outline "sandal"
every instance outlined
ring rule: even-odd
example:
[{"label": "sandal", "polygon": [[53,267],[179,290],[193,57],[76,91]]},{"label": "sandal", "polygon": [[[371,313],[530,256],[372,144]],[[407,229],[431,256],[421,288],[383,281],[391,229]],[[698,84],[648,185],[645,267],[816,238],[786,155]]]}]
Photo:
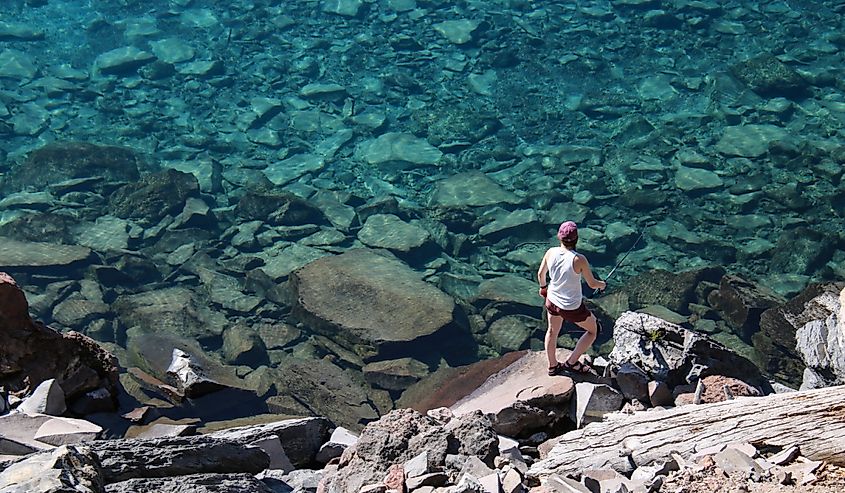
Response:
[{"label": "sandal", "polygon": [[551,376],[559,375],[566,369],[564,364],[560,362],[558,362],[555,366],[551,367],[549,367],[548,371],[548,375]]},{"label": "sandal", "polygon": [[591,369],[588,365],[585,364],[580,361],[575,361],[577,362],[571,364],[566,362],[561,365],[560,363],[557,365],[562,366],[562,370],[578,373],[589,373]]}]

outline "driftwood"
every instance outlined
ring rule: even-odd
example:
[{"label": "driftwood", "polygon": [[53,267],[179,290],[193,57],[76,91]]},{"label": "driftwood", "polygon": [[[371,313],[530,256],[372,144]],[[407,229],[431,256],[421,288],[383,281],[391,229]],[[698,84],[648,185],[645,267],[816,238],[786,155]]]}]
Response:
[{"label": "driftwood", "polygon": [[839,465],[845,465],[845,385],[821,389],[757,397],[747,397],[711,404],[681,406],[673,409],[644,412],[631,415],[618,414],[609,416],[605,421],[591,424],[558,437],[550,451],[530,468],[529,475],[539,477],[555,474],[577,473],[592,468],[611,468],[626,474],[637,467],[667,460],[674,451],[685,457],[707,448],[739,442],[748,442],[759,448],[771,447],[777,449],[797,444],[802,455],[813,460],[822,460]]}]

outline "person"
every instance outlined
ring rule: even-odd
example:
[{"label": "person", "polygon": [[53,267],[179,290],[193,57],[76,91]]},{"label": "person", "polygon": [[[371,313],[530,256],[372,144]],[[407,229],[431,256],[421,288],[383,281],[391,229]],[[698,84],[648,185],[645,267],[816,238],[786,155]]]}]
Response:
[{"label": "person", "polygon": [[[584,373],[589,371],[589,367],[580,361],[580,358],[595,340],[598,332],[598,323],[596,317],[585,305],[581,285],[582,276],[590,288],[602,290],[606,289],[606,283],[595,278],[585,256],[575,251],[578,238],[577,225],[571,221],[566,221],[560,225],[557,236],[560,242],[560,247],[554,247],[547,250],[542,259],[537,275],[540,288],[539,293],[545,300],[544,305],[548,315],[548,327],[545,337],[545,346],[549,363],[549,375],[556,375],[566,371]],[[585,330],[567,360],[562,363],[557,361],[556,353],[557,339],[564,321],[570,321]],[[550,280],[546,283],[547,273]]]}]

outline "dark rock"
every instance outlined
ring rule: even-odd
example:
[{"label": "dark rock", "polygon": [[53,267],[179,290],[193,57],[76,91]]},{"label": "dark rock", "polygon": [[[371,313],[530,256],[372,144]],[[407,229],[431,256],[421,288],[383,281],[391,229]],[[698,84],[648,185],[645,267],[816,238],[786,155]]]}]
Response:
[{"label": "dark rock", "polygon": [[30,187],[41,190],[52,183],[57,183],[76,178],[95,177],[103,178],[107,181],[135,181],[140,177],[139,168],[142,164],[142,158],[134,151],[128,148],[109,146],[102,146],[86,143],[71,142],[67,143],[53,143],[30,153],[26,159],[4,176],[0,188],[6,192],[17,191]]},{"label": "dark rock", "polygon": [[227,362],[234,365],[245,365],[253,367],[257,367],[264,363],[268,363],[268,357],[265,345],[257,331],[242,324],[238,324],[231,327],[227,328],[223,335],[223,345],[222,350]]},{"label": "dark rock", "polygon": [[708,375],[719,375],[735,377],[768,393],[772,390],[767,380],[753,363],[704,335],[678,326],[646,314],[627,312],[617,319],[613,332],[615,346],[609,357],[612,364],[619,365],[628,362],[635,364],[644,371],[652,379],[666,382],[672,387],[690,382]]},{"label": "dark rock", "polygon": [[590,423],[601,421],[603,416],[620,410],[624,403],[624,396],[617,390],[609,385],[586,382],[580,382],[575,385],[575,394],[573,398],[570,414],[572,420],[580,428]]},{"label": "dark rock", "polygon": [[[317,332],[354,351],[366,361],[402,357],[414,357],[422,361],[438,360],[441,356],[453,362],[457,358],[464,360],[474,353],[472,340],[467,329],[459,325],[455,317],[455,304],[453,299],[432,285],[421,280],[419,275],[402,262],[370,251],[361,249],[319,259],[310,263],[291,274],[290,285],[297,299],[293,311],[297,318]],[[426,299],[424,304],[410,302],[417,299]]]},{"label": "dark rock", "polygon": [[251,474],[189,474],[181,476],[166,478],[154,478],[132,479],[107,485],[105,489],[105,493],[138,493],[142,492],[169,493],[271,493],[275,491]]},{"label": "dark rock", "polygon": [[794,97],[804,95],[808,87],[808,83],[795,71],[772,55],[766,54],[738,63],[730,68],[733,75],[755,92],[764,96],[779,96]]},{"label": "dark rock", "polygon": [[690,314],[688,304],[696,301],[695,296],[698,284],[704,281],[718,283],[725,271],[720,267],[709,267],[707,268],[677,273],[660,270],[650,271],[639,275],[627,281],[624,291],[628,293],[632,309],[636,309],[651,305],[660,305],[680,314]]},{"label": "dark rock", "polygon": [[801,385],[805,365],[797,350],[796,330],[814,320],[824,320],[832,313],[824,304],[814,303],[814,299],[827,294],[836,296],[842,289],[843,283],[830,284],[813,284],[781,306],[768,309],[760,315],[760,330],[752,338],[757,361],[762,369],[782,381],[791,384],[796,388]]},{"label": "dark rock", "polygon": [[118,369],[116,359],[91,339],[76,332],[60,333],[33,321],[29,316],[26,298],[13,279],[5,273],[0,273],[0,339],[3,343],[0,347],[0,387],[15,391],[31,388],[54,377],[69,400],[101,387],[107,389],[112,396],[117,396]]},{"label": "dark rock", "polygon": [[52,451],[35,454],[11,465],[0,472],[0,491],[7,493],[58,493],[62,492],[85,493],[100,493],[104,491],[102,474],[97,456],[86,447],[62,446]]},{"label": "dark rock", "polygon": [[308,224],[324,224],[328,223],[322,211],[307,201],[291,193],[250,190],[240,200],[235,209],[237,216],[247,220],[260,220],[275,225],[293,226]]},{"label": "dark rock", "polygon": [[90,248],[76,245],[63,245],[40,242],[26,242],[0,236],[0,255],[5,269],[17,271],[37,273],[51,273],[61,270],[66,277],[68,270],[81,268],[96,262],[96,258]]},{"label": "dark rock", "polygon": [[0,225],[0,235],[20,241],[41,242],[49,238],[51,243],[62,244],[71,244],[73,239],[71,229],[78,221],[61,213],[45,212],[27,214]]},{"label": "dark rock", "polygon": [[109,205],[114,214],[122,218],[145,219],[152,223],[157,223],[168,214],[173,215],[180,213],[183,209],[188,198],[197,196],[199,192],[199,185],[196,177],[192,174],[171,169],[167,169],[163,171],[144,176],[139,181],[125,185],[114,192],[109,199]]},{"label": "dark rock", "polygon": [[404,390],[424,377],[429,373],[428,365],[412,358],[401,358],[396,360],[388,360],[369,363],[363,367],[364,377],[370,384],[377,388],[381,388],[387,390],[399,391]]},{"label": "dark rock", "polygon": [[125,439],[90,442],[89,446],[100,459],[103,470],[103,476],[106,483],[113,483],[135,478],[159,478],[192,474],[217,473],[221,474],[236,473],[248,473],[255,474],[267,468],[270,463],[269,457],[260,448],[238,444],[208,436],[196,436],[144,440],[138,439]]},{"label": "dark rock", "polygon": [[167,373],[175,382],[177,387],[182,395],[191,398],[199,397],[225,388],[225,385],[214,380],[206,374],[208,373],[197,360],[191,357],[191,355],[179,349],[173,349],[171,365],[167,368]]},{"label": "dark rock", "polygon": [[630,362],[624,362],[617,370],[616,379],[617,385],[626,399],[630,401],[635,400],[645,403],[650,402],[649,379],[645,372],[635,364]]},{"label": "dark rock", "polygon": [[747,340],[759,329],[759,322],[760,316],[765,310],[781,304],[785,301],[782,297],[764,287],[760,286],[734,275],[724,275],[721,280],[719,290],[711,292],[708,298],[709,304],[718,310],[722,318],[727,321],[739,336]]}]

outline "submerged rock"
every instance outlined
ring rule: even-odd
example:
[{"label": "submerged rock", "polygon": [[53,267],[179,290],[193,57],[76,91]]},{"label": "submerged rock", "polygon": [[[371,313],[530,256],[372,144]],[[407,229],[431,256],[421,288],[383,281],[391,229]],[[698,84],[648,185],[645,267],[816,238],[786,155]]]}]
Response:
[{"label": "submerged rock", "polygon": [[[293,312],[309,326],[354,351],[366,360],[384,359],[387,355],[408,356],[430,353],[447,354],[450,358],[467,345],[468,332],[457,324],[454,318],[455,303],[453,299],[432,285],[421,280],[419,275],[398,260],[362,249],[316,260],[291,274],[291,286],[297,299]],[[442,346],[441,341],[448,341],[448,347]]]},{"label": "submerged rock", "polygon": [[134,218],[145,219],[153,223],[157,223],[168,214],[175,215],[182,211],[188,198],[199,194],[199,185],[196,177],[192,174],[170,169],[165,170],[145,176],[136,183],[127,184],[115,191],[109,198],[109,204],[116,216],[123,218]]},{"label": "submerged rock", "polygon": [[732,73],[752,90],[764,96],[799,96],[807,90],[809,85],[797,72],[770,54],[766,54],[738,63],[731,67]]},{"label": "submerged rock", "polygon": [[402,167],[412,167],[416,165],[437,165],[443,153],[423,139],[418,138],[408,134],[390,132],[382,135],[375,139],[364,142],[359,146],[357,153],[363,161],[375,165],[384,165],[390,163],[397,163]]}]

